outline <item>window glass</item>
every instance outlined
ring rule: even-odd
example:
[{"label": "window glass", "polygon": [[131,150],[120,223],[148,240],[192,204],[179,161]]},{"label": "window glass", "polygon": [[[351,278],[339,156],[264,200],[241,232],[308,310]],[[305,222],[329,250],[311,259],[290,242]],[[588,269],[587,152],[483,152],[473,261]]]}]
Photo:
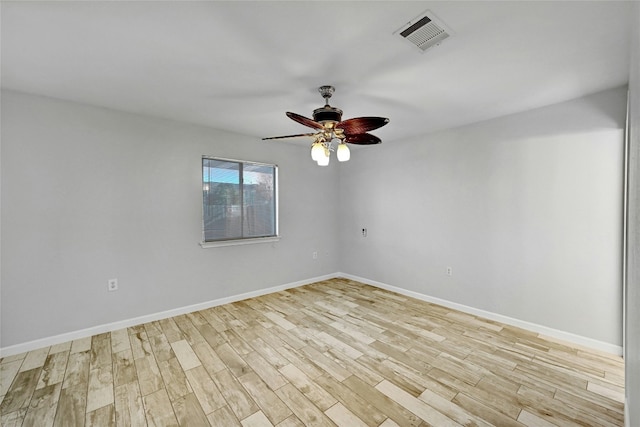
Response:
[{"label": "window glass", "polygon": [[277,236],[277,208],[276,185],[277,167],[273,165],[203,157],[202,167],[203,187],[203,237],[205,242]]}]

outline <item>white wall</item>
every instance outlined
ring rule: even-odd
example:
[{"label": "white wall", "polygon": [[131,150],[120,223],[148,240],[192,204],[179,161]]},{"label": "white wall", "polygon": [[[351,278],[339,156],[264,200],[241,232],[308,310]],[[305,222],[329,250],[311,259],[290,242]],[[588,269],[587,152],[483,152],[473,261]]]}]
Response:
[{"label": "white wall", "polygon": [[[451,130],[359,150],[346,167],[339,167],[341,196],[340,246],[343,272],[410,291],[618,346],[622,343],[621,245],[623,152],[626,88],[617,88],[573,101]],[[368,238],[360,236],[363,227],[368,228]],[[450,278],[445,273],[448,266],[454,269]]]},{"label": "white wall", "polygon": [[629,136],[628,141],[629,159],[628,206],[626,299],[625,346],[625,385],[626,403],[625,426],[630,427],[640,425],[640,3],[634,3],[633,31],[632,35],[629,86]]},{"label": "white wall", "polygon": [[[1,348],[47,337],[320,276],[338,271],[337,244],[337,171],[335,165],[319,169],[309,158],[308,147],[278,142],[268,142],[198,126],[123,113],[14,92],[2,92],[2,199]],[[279,164],[280,178],[280,230],[282,238],[278,243],[203,249],[198,244],[201,239],[201,155],[206,155]],[[107,293],[107,279],[118,278],[120,291]],[[319,260],[312,260],[312,251],[319,251]]]}]

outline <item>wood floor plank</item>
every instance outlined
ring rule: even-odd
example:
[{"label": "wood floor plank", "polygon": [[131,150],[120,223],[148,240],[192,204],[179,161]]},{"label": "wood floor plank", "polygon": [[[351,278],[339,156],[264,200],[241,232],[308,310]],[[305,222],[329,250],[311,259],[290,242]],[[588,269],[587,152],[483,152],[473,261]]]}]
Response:
[{"label": "wood floor plank", "polygon": [[48,355],[43,366],[39,381],[36,389],[38,389],[58,383],[62,383],[66,370],[69,355],[69,351],[64,351],[51,354]]},{"label": "wood floor plank", "polygon": [[151,337],[164,334],[163,333],[162,328],[159,321],[154,321],[143,324],[144,328],[147,333],[148,338],[151,339]]},{"label": "wood floor plank", "polygon": [[297,350],[289,347],[285,343],[285,345],[276,349],[277,352],[283,356],[287,363],[281,364],[278,369],[290,363],[297,367],[311,378],[317,378],[326,372],[317,366],[303,354]]},{"label": "wood floor plank", "polygon": [[[154,355],[146,333],[146,332],[143,328],[142,330],[129,335],[130,344],[133,353],[134,359],[139,359]],[[129,328],[130,330],[133,328]]]},{"label": "wood floor plank", "polygon": [[305,427],[305,425],[294,415],[292,415],[278,424],[277,425],[276,427]]},{"label": "wood floor plank", "polygon": [[164,388],[163,382],[159,368],[155,359],[153,356],[149,355],[134,360],[136,371],[141,393],[144,396],[155,392],[163,388]]},{"label": "wood floor plank", "polygon": [[382,412],[401,426],[419,426],[422,422],[418,415],[414,414],[375,388],[367,384],[354,375],[342,382],[362,398],[369,402]]},{"label": "wood floor plank", "polygon": [[94,337],[84,337],[86,338],[82,338],[75,340],[72,341],[71,350],[71,354],[88,351],[91,349],[91,345],[92,339]]},{"label": "wood floor plank", "polygon": [[149,342],[153,353],[155,357],[157,362],[167,360],[175,356],[173,349],[168,341],[167,337],[161,332],[159,334],[148,336]]},{"label": "wood floor plank", "polygon": [[237,378],[258,405],[272,424],[278,424],[293,414],[291,410],[283,403],[269,386],[258,376],[256,372],[251,372]]},{"label": "wood floor plank", "polygon": [[231,409],[227,406],[224,406],[219,409],[208,415],[207,418],[210,423],[213,427],[242,427],[240,423]]},{"label": "wood floor plank", "polygon": [[255,351],[243,357],[250,367],[251,365],[253,371],[273,390],[277,389],[287,383],[287,381],[279,371],[259,354]]},{"label": "wood floor plank", "polygon": [[163,319],[159,321],[161,327],[163,332],[167,338],[169,343],[177,341],[184,339],[184,337],[182,333],[176,324],[175,320],[172,318],[166,318],[168,319]]},{"label": "wood floor plank", "polygon": [[92,337],[91,350],[91,359],[90,366],[92,370],[102,367],[111,365],[112,362],[111,353],[112,355],[110,333],[104,333]]},{"label": "wood floor plank", "polygon": [[145,410],[146,420],[149,426],[158,427],[179,427],[178,421],[174,412],[167,394],[163,388],[143,397],[143,399]]},{"label": "wood floor plank", "polygon": [[496,410],[477,401],[463,393],[459,393],[452,401],[456,403],[466,411],[489,423],[497,426],[512,427],[522,427],[522,424],[514,419],[507,416]]},{"label": "wood floor plank", "polygon": [[139,427],[146,426],[145,410],[141,394],[137,382],[128,382],[115,388],[115,409],[116,425],[119,427]]},{"label": "wood floor plank", "polygon": [[137,381],[137,374],[132,351],[129,347],[129,349],[113,354],[112,358],[113,358],[114,387]]},{"label": "wood floor plank", "polygon": [[180,426],[191,427],[209,427],[210,424],[206,416],[197,399],[193,393],[191,393],[177,399],[172,402],[173,408]]},{"label": "wood floor plank", "polygon": [[319,368],[320,368],[335,378],[339,381],[342,381],[352,375],[348,370],[314,348],[309,346],[307,346],[300,349],[299,350],[306,358]]},{"label": "wood floor plank", "polygon": [[185,372],[190,385],[194,392],[199,402],[205,413],[208,415],[221,408],[227,405],[227,403],[213,380],[207,372],[202,366],[200,366],[187,371]]},{"label": "wood floor plank", "polygon": [[110,404],[99,408],[87,414],[85,426],[89,427],[98,426],[114,426],[116,423],[115,419],[115,415],[114,404]]},{"label": "wood floor plank", "polygon": [[72,352],[69,357],[63,383],[63,388],[72,387],[78,387],[78,390],[86,390],[87,389],[90,366],[90,358],[91,358],[89,350],[82,352]]},{"label": "wood floor plank", "polygon": [[0,422],[3,426],[200,426],[265,426],[292,427],[324,425],[393,427],[462,425],[487,426],[557,426],[624,427],[624,362],[622,358],[458,311],[339,277],[292,289],[67,342],[0,359]]},{"label": "wood floor plank", "polygon": [[312,426],[329,427],[335,425],[331,420],[310,401],[296,388],[291,384],[286,384],[275,392],[280,398],[305,425]]},{"label": "wood floor plank", "polygon": [[328,392],[347,408],[351,412],[363,421],[367,425],[379,425],[388,417],[373,405],[342,383],[337,381],[332,377],[326,374],[315,379],[315,382]]},{"label": "wood floor plank", "polygon": [[28,426],[48,427],[53,425],[58,404],[60,393],[62,386],[62,382],[58,382],[51,385],[46,386],[35,391],[31,399],[29,407],[23,425]]},{"label": "wood floor plank", "polygon": [[29,370],[19,372],[16,376],[12,384],[8,390],[0,406],[0,414],[5,414],[27,408],[29,404],[38,382],[42,368],[37,367]]},{"label": "wood floor plank", "polygon": [[263,412],[259,411],[241,421],[241,425],[244,427],[272,427],[273,425],[269,420],[264,414]]},{"label": "wood floor plank", "polygon": [[402,406],[418,416],[423,420],[432,425],[458,427],[461,425],[440,412],[425,402],[416,398],[387,380],[382,380],[375,388]]},{"label": "wood floor plank", "polygon": [[248,416],[256,412],[260,409],[259,407],[245,390],[235,377],[232,375],[230,370],[223,370],[214,374],[213,379],[217,387],[223,395],[229,406],[239,420],[242,420]]},{"label": "wood floor plank", "polygon": [[[238,332],[236,330],[237,328],[231,328],[221,333],[220,333],[234,350],[242,357],[250,353],[254,352],[254,350],[244,339],[240,337]],[[239,329],[242,333],[243,329]]]},{"label": "wood floor plank", "polygon": [[4,413],[0,412],[0,424],[4,427],[22,427],[23,423],[25,417],[27,412],[27,407],[19,410],[8,413]]},{"label": "wood floor plank", "polygon": [[362,427],[367,427],[367,424],[365,423],[358,417],[350,411],[343,405],[339,401],[324,412],[335,424],[339,426]]},{"label": "wood floor plank", "polygon": [[237,377],[241,376],[246,373],[250,371],[250,369],[246,362],[227,342],[215,348],[215,351],[219,357],[225,364],[233,373]]},{"label": "wood floor plank", "polygon": [[522,410],[518,416],[517,421],[524,425],[528,427],[556,427],[556,425],[546,420],[531,413],[526,410]]},{"label": "wood floor plank", "polygon": [[104,406],[109,405],[114,403],[114,395],[113,380],[112,365],[102,366],[90,370],[89,375],[89,381],[87,395],[87,413],[91,412]]},{"label": "wood floor plank", "polygon": [[177,359],[182,367],[185,371],[196,367],[201,365],[201,363],[191,346],[186,340],[180,340],[171,343],[171,346],[175,354]]},{"label": "wood floor plank", "polygon": [[[211,348],[215,348],[227,342],[224,336],[222,334],[226,331],[218,331],[210,324],[208,323],[204,325],[198,325],[197,327],[199,331],[205,340]],[[200,345],[200,343],[198,343],[193,346]]]},{"label": "wood floor plank", "polygon": [[200,333],[196,327],[186,315],[181,315],[173,318],[177,326],[181,331],[185,341],[192,345],[196,343],[204,341],[204,337]]},{"label": "wood floor plank", "polygon": [[280,371],[287,379],[293,385],[306,397],[312,402],[322,411],[324,411],[338,402],[334,397],[304,374],[305,373],[293,365],[290,364],[280,369]]},{"label": "wood floor plank", "polygon": [[43,348],[28,352],[21,366],[20,371],[21,372],[38,368],[43,366],[46,360],[50,348]]},{"label": "wood floor plank", "polygon": [[5,396],[8,390],[19,371],[22,364],[23,360],[16,360],[5,362],[0,363],[0,396]]},{"label": "wood floor plank", "polygon": [[130,345],[128,330],[126,329],[119,329],[121,330],[111,331],[111,339],[112,353],[117,353],[128,350],[131,350],[131,343]]},{"label": "wood floor plank", "polygon": [[254,350],[259,354],[272,366],[276,369],[278,369],[290,363],[286,358],[273,347],[260,338],[252,339],[249,343]]},{"label": "wood floor plank", "polygon": [[203,366],[210,375],[212,375],[222,370],[227,368],[227,366],[213,349],[208,343],[198,343],[193,346],[193,349],[197,356],[200,360]]},{"label": "wood floor plank", "polygon": [[176,357],[168,360],[158,362],[158,364],[163,380],[165,387],[172,402],[187,395],[192,393],[192,389],[187,379],[185,372]]},{"label": "wood floor plank", "polygon": [[419,397],[419,399],[446,416],[451,419],[462,425],[474,425],[478,427],[491,427],[491,424],[472,415],[451,401],[428,389],[425,389]]},{"label": "wood floor plank", "polygon": [[86,398],[87,384],[75,384],[75,385],[63,387],[61,390],[53,426],[57,427],[81,427],[85,425],[86,413]]}]

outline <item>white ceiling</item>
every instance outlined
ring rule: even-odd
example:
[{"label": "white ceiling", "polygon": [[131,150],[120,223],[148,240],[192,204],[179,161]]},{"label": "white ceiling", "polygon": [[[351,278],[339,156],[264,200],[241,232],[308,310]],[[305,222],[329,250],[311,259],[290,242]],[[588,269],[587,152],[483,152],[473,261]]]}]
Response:
[{"label": "white ceiling", "polygon": [[[567,100],[627,83],[629,64],[630,2],[604,1],[467,1],[417,2],[386,1],[250,2],[114,1],[92,2],[1,2],[2,87],[133,112],[196,123],[259,137],[308,132],[307,128],[286,118],[285,110],[311,117],[313,109],[324,105],[316,87],[329,83],[337,88],[330,105],[344,109],[343,117],[380,116],[391,118],[388,126],[372,132],[387,142],[440,129],[449,128]],[[454,32],[452,37],[425,53],[393,33],[427,8]]]}]

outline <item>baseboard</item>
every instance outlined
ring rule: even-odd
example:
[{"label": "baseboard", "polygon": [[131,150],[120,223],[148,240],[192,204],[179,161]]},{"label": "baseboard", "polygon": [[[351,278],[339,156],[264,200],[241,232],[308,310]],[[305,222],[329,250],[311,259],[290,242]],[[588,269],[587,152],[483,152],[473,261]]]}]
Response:
[{"label": "baseboard", "polygon": [[336,272],[332,274],[325,275],[232,296],[209,301],[133,318],[97,326],[0,348],[0,357],[5,357],[45,347],[120,329],[184,314],[263,295],[338,277],[342,277],[407,296],[489,319],[535,332],[551,337],[593,349],[620,356],[622,355],[622,347],[559,330],[467,306],[361,277],[345,273]]},{"label": "baseboard", "polygon": [[622,346],[619,346],[582,336],[529,322],[494,313],[419,293],[365,278],[345,273],[337,273],[336,276],[345,278],[414,298],[485,318],[538,333],[542,335],[568,342],[596,350],[619,356],[622,356],[623,351]]},{"label": "baseboard", "polygon": [[180,315],[221,305],[235,302],[313,283],[338,277],[336,273],[298,281],[218,299],[142,316],[101,325],[22,343],[6,347],[0,348],[0,357],[5,357],[30,351],[37,349],[112,331]]}]

